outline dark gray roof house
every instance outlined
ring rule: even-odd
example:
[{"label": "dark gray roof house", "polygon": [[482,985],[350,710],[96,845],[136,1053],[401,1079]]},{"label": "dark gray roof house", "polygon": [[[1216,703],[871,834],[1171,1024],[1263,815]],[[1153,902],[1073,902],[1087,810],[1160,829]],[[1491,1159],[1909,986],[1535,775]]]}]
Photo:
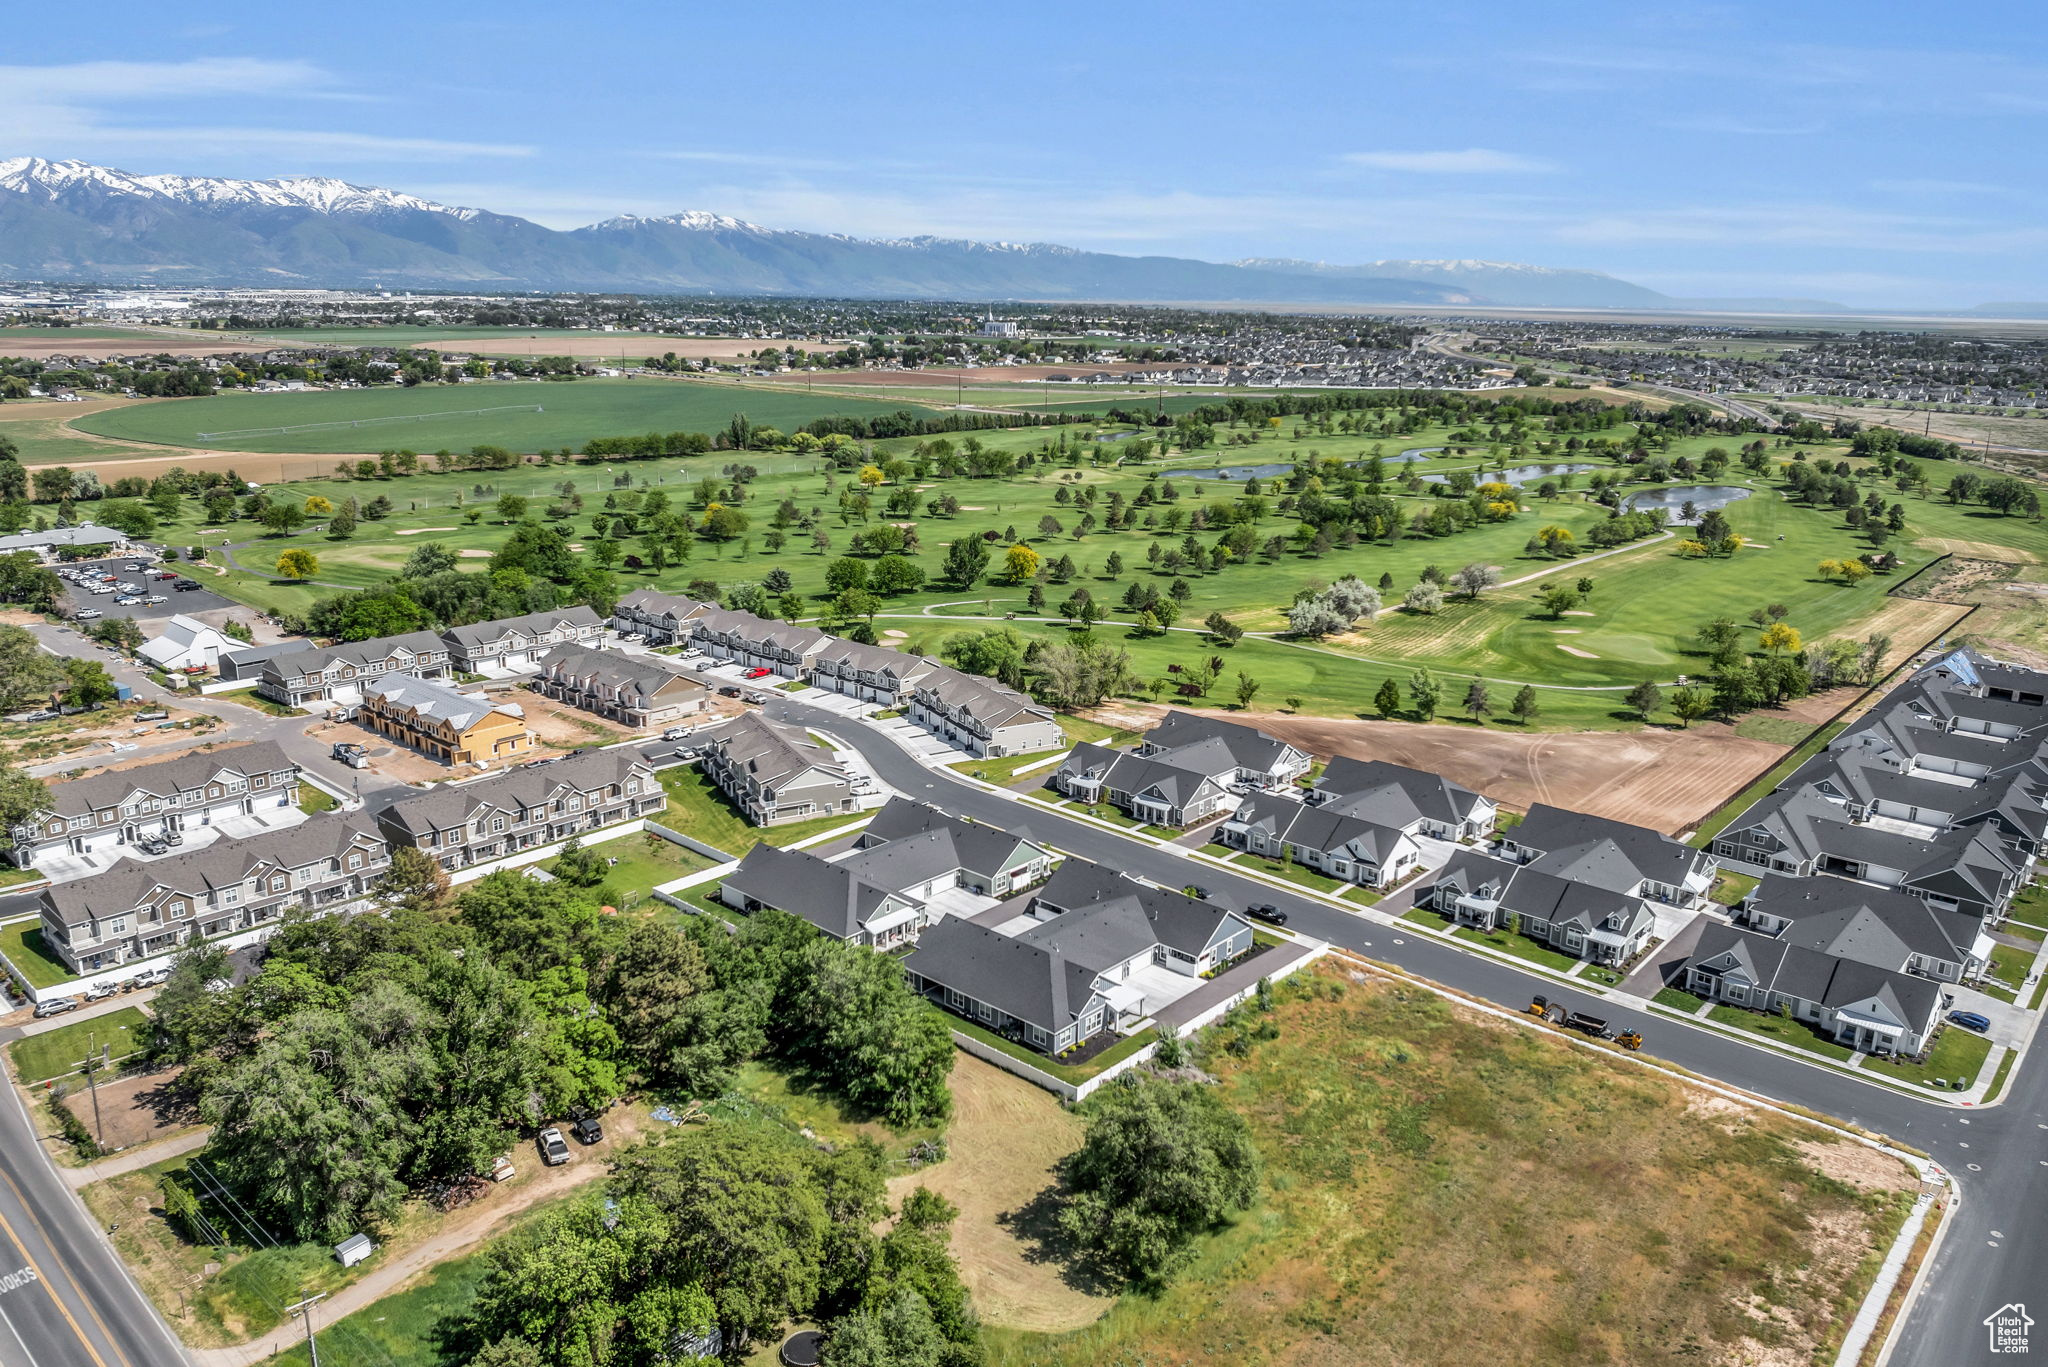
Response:
[{"label": "dark gray roof house", "polygon": [[1942,986],[1934,980],[1864,962],[1789,938],[1707,921],[1687,965],[1685,985],[1697,995],[1770,1013],[1782,1006],[1845,1046],[1864,1052],[1912,1056],[1920,1054],[1931,1040],[1942,1004]]},{"label": "dark gray roof house", "polygon": [[1436,875],[1434,884],[1417,898],[1460,923],[1488,932],[1515,922],[1521,933],[1560,951],[1598,963],[1624,965],[1634,958],[1647,944],[1656,927],[1655,916],[1641,894],[1577,877],[1565,865],[1554,871],[1542,860],[1523,865],[1477,850],[1459,850]]},{"label": "dark gray roof house", "polygon": [[1543,804],[1532,806],[1522,822],[1503,833],[1498,856],[1517,863],[1540,862],[1545,873],[1598,887],[1689,908],[1700,906],[1712,884],[1714,865],[1707,854],[1648,828]]},{"label": "dark gray roof house", "polygon": [[1408,831],[1452,839],[1482,836],[1490,830],[1497,815],[1497,805],[1490,798],[1440,775],[1384,761],[1363,761],[1341,755],[1332,758],[1314,785],[1309,800],[1322,808]]},{"label": "dark gray roof house", "polygon": [[1168,712],[1143,738],[1135,753],[1144,757],[1167,758],[1186,750],[1191,761],[1202,755],[1200,763],[1183,763],[1183,767],[1209,767],[1208,755],[1225,754],[1237,772],[1236,781],[1270,784],[1289,782],[1309,769],[1313,760],[1307,752],[1248,726],[1207,714],[1175,709]]}]

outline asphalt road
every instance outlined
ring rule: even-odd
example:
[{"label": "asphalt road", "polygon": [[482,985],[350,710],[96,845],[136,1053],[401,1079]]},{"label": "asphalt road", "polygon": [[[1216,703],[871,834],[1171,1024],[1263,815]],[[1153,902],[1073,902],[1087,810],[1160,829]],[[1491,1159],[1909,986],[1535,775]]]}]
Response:
[{"label": "asphalt road", "polygon": [[1519,1011],[1536,992],[1645,1034],[1645,1053],[1749,1092],[1832,1115],[1929,1154],[1959,1179],[1963,1196],[1933,1263],[1928,1286],[1913,1308],[1892,1363],[1897,1367],[1960,1367],[2011,1361],[1990,1351],[1982,1319],[2013,1300],[2048,1308],[2048,1073],[2030,1058],[2010,1080],[2002,1105],[1973,1111],[1922,1101],[1795,1058],[1752,1047],[1529,974],[1490,958],[1451,947],[1419,930],[1410,933],[1231,872],[1168,847],[1151,846],[926,767],[872,729],[774,692],[763,709],[774,719],[830,731],[861,752],[885,784],[956,814],[1029,833],[1070,853],[1174,887],[1198,880],[1220,903],[1239,908],[1251,901],[1271,902],[1289,913],[1289,928],[1365,954],[1464,992]]}]

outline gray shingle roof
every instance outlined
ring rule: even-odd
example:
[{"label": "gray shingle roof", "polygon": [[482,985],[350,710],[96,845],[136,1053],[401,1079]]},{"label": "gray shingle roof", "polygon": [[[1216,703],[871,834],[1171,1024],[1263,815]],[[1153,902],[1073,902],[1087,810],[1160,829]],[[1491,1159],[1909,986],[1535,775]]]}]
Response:
[{"label": "gray shingle roof", "polygon": [[1331,760],[1314,786],[1318,805],[1388,826],[1407,827],[1420,817],[1454,827],[1470,819],[1485,800],[1480,794],[1440,775],[1383,761],[1363,761],[1339,755]]},{"label": "gray shingle roof", "polygon": [[1648,828],[1538,803],[1506,837],[1515,843],[1542,852],[1543,871],[1615,891],[1628,891],[1645,879],[1676,886],[1706,862],[1705,854]]},{"label": "gray shingle roof", "polygon": [[651,769],[636,748],[628,747],[585,751],[561,759],[466,782],[442,784],[395,802],[380,818],[398,830],[414,836],[464,825],[479,811],[495,809],[513,812],[545,803],[558,789],[586,793],[620,784],[636,772],[659,791]]},{"label": "gray shingle roof", "polygon": [[137,790],[162,798],[201,786],[219,773],[231,779],[298,769],[296,764],[274,741],[258,741],[206,750],[194,750],[156,762],[48,784],[53,803],[47,814],[72,818],[118,804]]},{"label": "gray shingle roof", "polygon": [[494,643],[516,633],[529,638],[562,628],[573,630],[601,628],[603,621],[594,610],[582,603],[573,606],[451,628],[443,633],[443,638],[452,644],[471,647]]},{"label": "gray shingle roof", "polygon": [[991,877],[1012,861],[1021,846],[1029,845],[1036,850],[1044,850],[1032,838],[1027,827],[1017,823],[1014,830],[952,817],[932,806],[901,797],[892,797],[874,816],[858,838],[865,848],[904,839],[927,832],[942,831],[948,834],[960,868]]},{"label": "gray shingle roof", "polygon": [[465,730],[498,711],[518,716],[517,705],[493,703],[482,698],[464,694],[450,685],[393,672],[365,685],[362,691],[365,703],[374,699],[385,706],[409,710],[420,716],[443,722],[458,731]]},{"label": "gray shingle roof", "polygon": [[557,673],[617,690],[623,695],[649,699],[659,692],[670,698],[709,691],[664,662],[664,657],[627,655],[576,644],[553,647],[540,661],[548,673]]},{"label": "gray shingle roof", "polygon": [[1940,910],[1919,897],[1837,877],[1790,877],[1768,873],[1750,897],[1747,909],[1789,921],[1779,937],[1827,953],[1884,968],[1903,970],[1909,957],[1915,954],[1959,963],[1967,958],[1981,928],[1981,918],[1968,912]]},{"label": "gray shingle roof", "polygon": [[1077,1020],[1093,997],[1094,971],[1035,943],[1003,935],[963,919],[949,918],[923,932],[915,952],[905,960],[906,971],[945,985],[1053,1034]]},{"label": "gray shingle roof", "polygon": [[385,663],[401,652],[416,657],[434,658],[447,655],[447,644],[435,633],[422,631],[326,647],[304,645],[298,649],[271,655],[264,664],[263,675],[286,680],[297,677],[322,673],[329,665],[339,662],[365,669]]},{"label": "gray shingle roof", "polygon": [[835,761],[831,752],[810,739],[805,731],[768,720],[758,712],[750,711],[698,733],[696,739],[720,752],[724,759],[763,786],[778,787],[808,770],[816,769],[842,780],[850,780],[849,772]]},{"label": "gray shingle roof", "polygon": [[1174,709],[1169,711],[1144,738],[1146,744],[1170,751],[1203,742],[1213,742],[1231,757],[1234,767],[1262,771],[1270,769],[1295,748],[1252,727],[1207,714]]},{"label": "gray shingle roof", "polygon": [[1923,1027],[1938,1007],[1942,986],[1932,980],[1853,961],[1796,942],[1710,921],[1702,931],[1688,965],[1719,977],[1735,971],[1763,988],[1835,1009],[1872,999],[1882,1002],[1898,1019],[1917,1030]]}]

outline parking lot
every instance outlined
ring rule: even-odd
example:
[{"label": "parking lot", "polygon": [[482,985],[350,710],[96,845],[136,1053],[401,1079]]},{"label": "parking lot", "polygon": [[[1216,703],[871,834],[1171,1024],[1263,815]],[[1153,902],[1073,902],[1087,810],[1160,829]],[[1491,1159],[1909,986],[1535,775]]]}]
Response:
[{"label": "parking lot", "polygon": [[[163,571],[183,575],[184,565],[174,561],[159,565],[126,556],[52,566],[59,572],[87,571],[98,574],[114,573],[118,581],[140,584],[144,595],[161,595],[165,602],[117,605],[115,599],[126,595],[120,592],[94,594],[82,585],[66,579],[63,605],[74,610],[97,610],[103,617],[128,616],[141,623],[166,618],[178,613],[193,614],[234,607],[234,601],[205,589],[177,591],[170,581],[155,577]],[[129,565],[141,563],[144,569],[131,572]]]}]

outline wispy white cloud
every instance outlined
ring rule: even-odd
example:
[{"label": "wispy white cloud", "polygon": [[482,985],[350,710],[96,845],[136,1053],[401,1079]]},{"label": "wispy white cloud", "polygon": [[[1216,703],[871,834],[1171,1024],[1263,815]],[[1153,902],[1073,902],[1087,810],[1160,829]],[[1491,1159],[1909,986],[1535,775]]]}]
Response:
[{"label": "wispy white cloud", "polygon": [[[214,106],[258,98],[271,104],[288,98],[332,104],[369,101],[315,63],[293,59],[207,57],[175,62],[104,61],[48,65],[0,65],[0,125],[13,151],[61,157],[78,154],[105,157],[169,147],[182,153],[291,155],[299,164],[528,156],[530,146],[470,140],[390,135],[315,124],[301,127],[215,121],[182,126],[160,118],[162,107],[188,101]],[[148,117],[140,121],[119,116],[120,107],[142,105]]]},{"label": "wispy white cloud", "polygon": [[1392,171],[1432,174],[1541,173],[1558,169],[1553,162],[1520,154],[1490,149],[1471,148],[1460,150],[1374,151],[1342,154],[1338,159],[1347,165]]}]

